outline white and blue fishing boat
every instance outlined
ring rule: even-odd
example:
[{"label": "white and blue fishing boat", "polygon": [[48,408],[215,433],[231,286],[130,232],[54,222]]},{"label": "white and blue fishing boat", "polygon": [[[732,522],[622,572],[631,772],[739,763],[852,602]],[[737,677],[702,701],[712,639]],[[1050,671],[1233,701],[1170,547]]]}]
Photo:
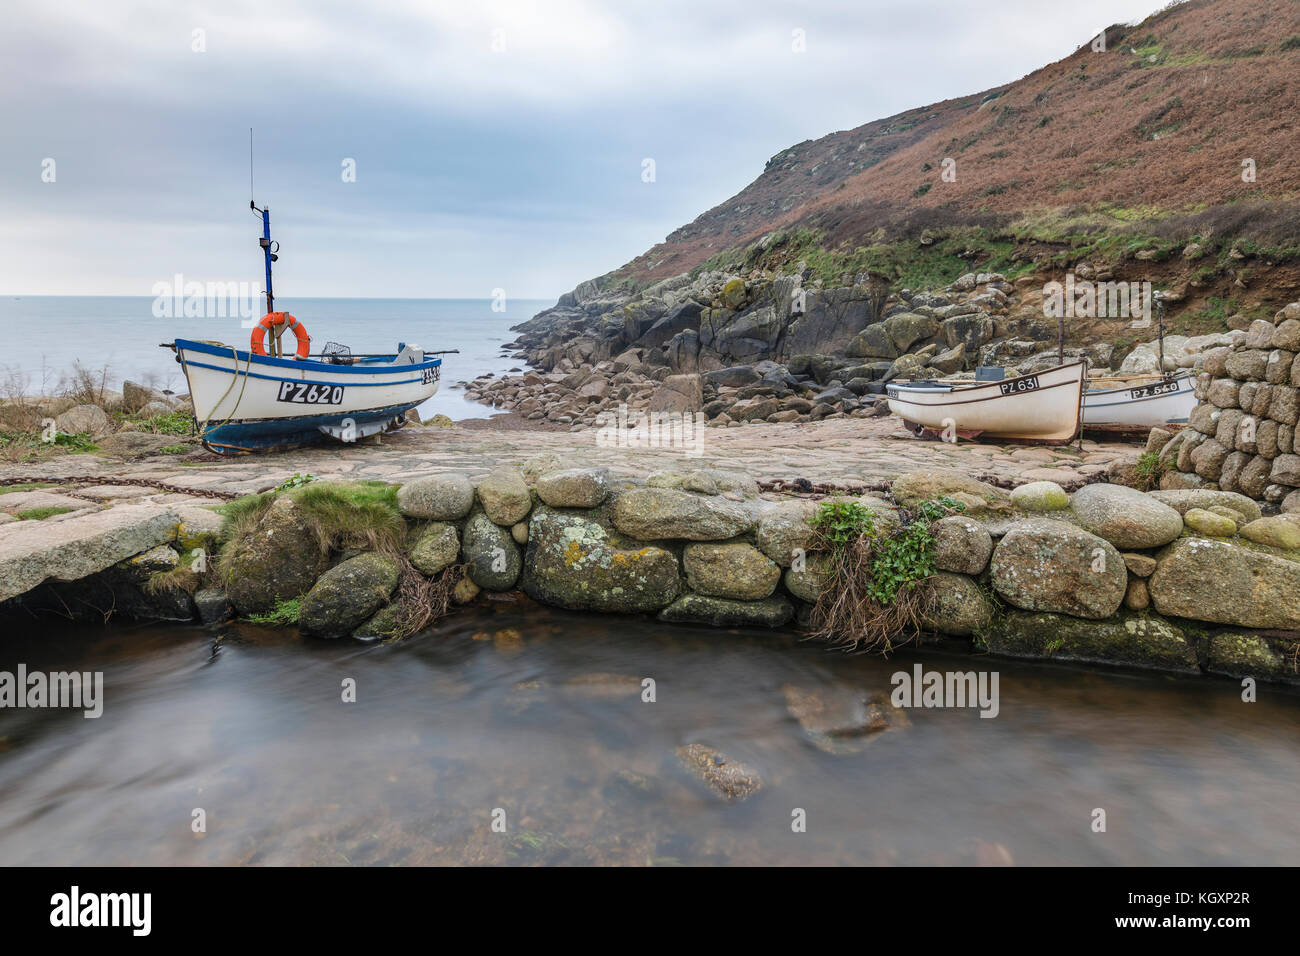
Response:
[{"label": "white and blue fishing boat", "polygon": [[[247,350],[217,342],[179,338],[163,346],[173,349],[187,379],[200,439],[205,447],[218,454],[239,454],[290,448],[328,439],[350,442],[404,425],[407,413],[435,394],[439,384],[442,358],[417,346],[401,342],[394,353],[354,355],[348,348],[329,342],[321,353],[311,353],[310,338],[303,323],[288,313],[274,311],[271,263],[277,259],[278,243],[271,241],[269,210],[249,206],[262,217],[263,235],[259,241],[265,256],[267,313],[255,327]],[[287,330],[294,334],[296,348],[293,354],[285,355],[280,339]]]}]

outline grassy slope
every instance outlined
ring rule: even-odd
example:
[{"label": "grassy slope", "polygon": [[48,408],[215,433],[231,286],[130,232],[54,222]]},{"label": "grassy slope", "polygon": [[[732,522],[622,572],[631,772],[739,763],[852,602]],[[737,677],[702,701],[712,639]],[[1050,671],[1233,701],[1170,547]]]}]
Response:
[{"label": "grassy slope", "polygon": [[[1300,3],[1295,0],[1188,0],[1135,25],[1108,27],[1106,53],[1094,52],[1086,42],[1072,55],[1007,86],[911,111],[789,148],[773,158],[755,182],[606,278],[636,284],[705,267],[786,269],[801,260],[829,282],[863,270],[888,272],[901,284],[919,287],[942,285],[972,268],[1051,276],[1082,260],[1112,266],[1120,278],[1148,279],[1185,294],[1184,324],[1193,329],[1217,327],[1232,312],[1262,313],[1300,295],[1300,174],[1292,120],[1300,111]],[[1256,182],[1241,179],[1244,158],[1255,160]],[[944,159],[956,161],[956,181],[943,181]],[[1185,259],[1181,252],[1192,241],[1201,245],[1200,255]]]}]

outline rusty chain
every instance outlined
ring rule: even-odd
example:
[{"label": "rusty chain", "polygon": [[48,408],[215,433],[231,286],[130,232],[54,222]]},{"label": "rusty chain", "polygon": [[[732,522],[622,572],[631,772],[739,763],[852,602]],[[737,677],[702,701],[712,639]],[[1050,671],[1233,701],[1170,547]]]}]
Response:
[{"label": "rusty chain", "polygon": [[231,500],[243,497],[245,493],[231,492],[208,488],[191,488],[145,478],[129,478],[118,476],[89,475],[53,477],[39,476],[0,478],[0,486],[8,486],[24,484],[56,484],[136,486],[154,488],[167,492],[225,500]]}]

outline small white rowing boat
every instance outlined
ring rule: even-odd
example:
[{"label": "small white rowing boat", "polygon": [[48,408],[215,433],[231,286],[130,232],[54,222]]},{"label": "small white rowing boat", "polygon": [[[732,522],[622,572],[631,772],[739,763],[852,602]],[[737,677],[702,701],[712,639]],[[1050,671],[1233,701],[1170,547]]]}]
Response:
[{"label": "small white rowing boat", "polygon": [[936,382],[891,383],[885,387],[890,411],[902,417],[912,430],[966,437],[985,437],[1046,442],[1068,442],[1078,433],[1086,367],[1084,362],[1074,362],[1027,375],[984,383],[960,384]]},{"label": "small white rowing boat", "polygon": [[1161,378],[1154,381],[1125,383],[1117,387],[1090,389],[1084,395],[1083,422],[1085,427],[1095,426],[1148,427],[1170,424],[1186,424],[1190,413],[1197,403],[1194,393],[1194,380],[1191,372],[1186,372],[1172,378]]}]

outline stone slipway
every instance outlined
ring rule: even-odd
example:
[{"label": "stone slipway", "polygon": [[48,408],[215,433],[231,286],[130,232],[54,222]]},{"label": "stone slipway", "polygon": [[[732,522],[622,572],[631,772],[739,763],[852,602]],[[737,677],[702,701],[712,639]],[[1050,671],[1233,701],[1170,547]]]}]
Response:
[{"label": "stone slipway", "polygon": [[65,520],[21,521],[0,526],[0,600],[6,600],[29,591],[46,580],[73,581],[107,569],[117,563],[172,540],[181,521],[181,515],[175,508],[158,504],[122,504],[108,509],[70,515]]}]

